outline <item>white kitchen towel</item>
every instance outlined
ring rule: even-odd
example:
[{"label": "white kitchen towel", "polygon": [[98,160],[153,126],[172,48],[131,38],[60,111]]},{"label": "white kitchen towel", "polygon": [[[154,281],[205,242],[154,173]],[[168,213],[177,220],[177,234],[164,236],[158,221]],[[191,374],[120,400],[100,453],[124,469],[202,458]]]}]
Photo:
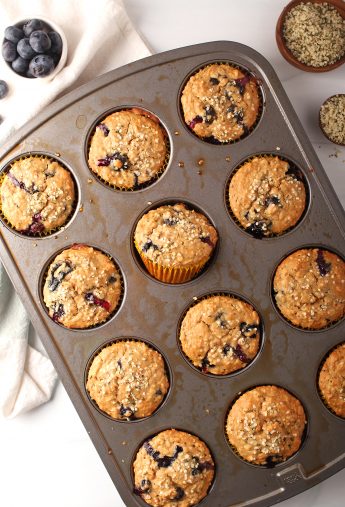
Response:
[{"label": "white kitchen towel", "polygon": [[[6,27],[21,19],[40,18],[50,19],[62,28],[68,41],[68,55],[65,67],[51,80],[20,78],[14,75],[5,62],[0,57],[0,79],[7,81],[10,91],[6,98],[0,101],[0,115],[3,119],[0,129],[0,146],[20,126],[33,117],[57,96],[84,83],[100,74],[151,54],[149,50],[129,20],[121,0],[15,0],[0,0],[0,37]],[[33,408],[50,399],[56,382],[56,373],[49,359],[28,344],[29,319],[3,268],[0,263],[0,412],[6,417],[13,417]]]}]

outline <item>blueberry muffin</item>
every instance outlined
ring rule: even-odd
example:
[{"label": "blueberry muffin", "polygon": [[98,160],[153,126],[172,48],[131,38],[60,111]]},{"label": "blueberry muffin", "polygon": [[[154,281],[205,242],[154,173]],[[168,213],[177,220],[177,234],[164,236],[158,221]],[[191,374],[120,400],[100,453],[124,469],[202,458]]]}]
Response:
[{"label": "blueberry muffin", "polygon": [[207,494],[214,476],[214,463],[209,450],[205,443],[195,436],[185,432],[172,429],[163,431],[151,439],[145,441],[139,450],[133,463],[135,487],[134,492],[150,505],[157,507],[189,507],[198,504]]},{"label": "blueberry muffin", "polygon": [[45,282],[43,292],[44,301],[52,319],[68,328],[87,328],[103,322],[109,317],[119,304],[122,291],[122,282],[120,273],[112,260],[105,254],[86,245],[78,244],[63,251],[57,255],[50,265]]},{"label": "blueberry muffin", "polygon": [[218,238],[217,232],[204,215],[194,210],[187,208],[186,204],[179,203],[172,205],[165,205],[149,211],[140,219],[136,227],[134,235],[135,244],[139,254],[150,274],[161,281],[169,283],[180,283],[185,282],[195,277],[210,258],[216,245]]},{"label": "blueberry muffin", "polygon": [[115,419],[125,419],[130,420],[150,416],[160,405],[168,390],[169,384],[164,361],[161,355],[143,342],[137,341],[124,341],[120,340],[103,348],[93,360],[88,373],[88,378],[86,386],[89,393],[100,409]]},{"label": "blueberry muffin", "polygon": [[183,90],[181,98],[182,108],[185,122],[198,137],[212,142],[225,143],[236,140],[247,134],[256,122],[259,113],[260,99],[257,83],[252,76],[237,68],[228,64],[221,64],[215,63],[203,68],[195,74],[191,76]]},{"label": "blueberry muffin", "polygon": [[345,342],[343,344],[334,349],[327,357],[320,371],[318,382],[319,389],[325,404],[338,416],[345,418]]},{"label": "blueberry muffin", "polygon": [[280,234],[297,224],[303,213],[306,205],[306,192],[302,177],[298,170],[290,167],[288,162],[273,156],[266,155],[253,158],[242,165],[232,178],[229,187],[229,202],[231,210],[242,226],[250,233],[258,238]]},{"label": "blueberry muffin", "polygon": [[4,178],[0,190],[1,206],[3,215],[14,229],[28,235],[34,235],[47,233],[65,224],[72,212],[75,199],[75,186],[71,174],[55,160],[42,156],[31,156],[15,160]]},{"label": "blueberry muffin", "polygon": [[135,189],[139,186],[148,182],[153,179],[163,170],[167,153],[167,143],[165,133],[155,116],[136,108],[129,110],[124,110],[115,112],[106,117],[96,128],[90,144],[88,163],[91,170],[112,186],[126,190]]},{"label": "blueberry muffin", "polygon": [[274,276],[273,287],[277,305],[282,314],[292,323],[297,326],[310,329],[321,329],[342,318],[345,313],[345,262],[337,255],[327,250],[310,248],[296,251],[283,260],[278,267]]},{"label": "blueberry muffin", "polygon": [[183,319],[179,336],[182,349],[186,356],[196,367],[201,368],[203,372],[207,372],[217,375],[224,375],[243,368],[252,361],[258,351],[260,343],[260,321],[257,313],[250,304],[231,296],[217,295],[202,300],[190,308]]},{"label": "blueberry muffin", "polygon": [[303,435],[306,425],[306,416],[302,405],[299,400],[284,389],[276,386],[266,385],[257,387],[246,392],[240,396],[231,408],[227,420],[226,431],[230,443],[238,454],[248,462],[258,465],[272,466],[287,459],[297,452],[301,445]]}]

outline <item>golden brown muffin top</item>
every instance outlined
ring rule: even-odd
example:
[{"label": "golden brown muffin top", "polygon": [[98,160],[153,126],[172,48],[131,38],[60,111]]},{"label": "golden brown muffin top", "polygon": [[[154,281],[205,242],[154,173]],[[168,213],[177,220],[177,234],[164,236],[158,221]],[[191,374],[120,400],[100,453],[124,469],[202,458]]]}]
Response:
[{"label": "golden brown muffin top", "polygon": [[310,249],[299,249],[287,257],[281,262],[276,271],[273,284],[275,293],[275,299],[279,309],[283,315],[295,325],[304,328],[321,329],[342,318],[345,313],[345,262],[337,255],[325,249]]},{"label": "golden brown muffin top", "polygon": [[135,486],[135,491],[145,502],[155,507],[191,507],[201,501],[207,494],[214,476],[214,463],[209,450],[205,443],[197,437],[185,432],[171,429],[163,431],[145,442],[138,452],[133,465]]},{"label": "golden brown muffin top", "polygon": [[3,214],[15,229],[29,235],[48,232],[65,224],[72,211],[75,198],[75,188],[72,176],[69,171],[56,161],[47,157],[30,156],[14,161],[5,177],[0,189],[1,205]]},{"label": "golden brown muffin top", "polygon": [[242,458],[254,464],[271,466],[285,460],[294,454],[300,447],[306,423],[306,418],[303,407],[300,401],[283,388],[268,385],[257,387],[246,392],[240,396],[231,408],[227,420],[226,431],[231,444]]},{"label": "golden brown muffin top", "polygon": [[87,245],[77,244],[63,251],[55,257],[49,268],[43,291],[44,301],[53,320],[69,328],[86,328],[101,323],[109,317],[118,305],[122,290],[122,282],[120,273],[112,260],[105,254]]},{"label": "golden brown muffin top", "polygon": [[186,267],[196,265],[203,262],[210,257],[216,245],[218,238],[217,232],[204,215],[196,211],[187,208],[185,204],[167,205],[151,210],[142,217],[137,224],[134,237],[136,245],[139,251],[144,253],[147,258],[154,262],[166,267]]},{"label": "golden brown muffin top", "polygon": [[156,410],[163,400],[169,386],[164,360],[161,355],[146,344],[137,340],[129,341],[121,340],[105,347],[95,357],[92,362],[88,373],[87,388],[91,397],[96,403],[100,409],[115,419],[135,419],[149,416]]}]

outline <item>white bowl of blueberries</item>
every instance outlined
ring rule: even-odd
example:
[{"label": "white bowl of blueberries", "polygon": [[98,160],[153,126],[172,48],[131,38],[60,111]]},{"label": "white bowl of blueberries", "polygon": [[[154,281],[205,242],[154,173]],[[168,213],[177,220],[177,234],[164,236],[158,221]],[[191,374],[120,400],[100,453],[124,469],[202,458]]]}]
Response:
[{"label": "white bowl of blueberries", "polygon": [[32,19],[28,19],[17,22],[5,29],[2,45],[2,56],[7,64],[18,76],[31,79],[36,78],[43,78],[51,80],[65,65],[67,56],[67,43],[66,38],[62,30],[53,22],[49,20],[41,18],[36,18]]}]

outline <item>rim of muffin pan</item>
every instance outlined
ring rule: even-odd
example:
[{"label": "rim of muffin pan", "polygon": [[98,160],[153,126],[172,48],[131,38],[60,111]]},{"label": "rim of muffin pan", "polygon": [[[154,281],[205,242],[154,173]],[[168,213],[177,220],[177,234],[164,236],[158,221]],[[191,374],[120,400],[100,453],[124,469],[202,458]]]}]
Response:
[{"label": "rim of muffin pan", "polygon": [[213,469],[214,473],[212,481],[207,491],[207,495],[196,504],[192,504],[196,507],[200,505],[207,499],[209,495],[213,490],[217,481],[217,471],[218,467],[216,459],[214,454],[209,443],[205,439],[194,432],[189,430],[183,429],[180,426],[176,427],[168,427],[164,426],[164,427],[149,434],[146,438],[142,439],[135,449],[132,457],[130,463],[130,475],[133,487],[131,491],[144,505],[150,505],[147,502],[134,492],[135,487],[134,472],[134,463],[138,453],[144,443],[152,439],[159,434],[163,432],[171,429],[189,434],[197,438],[203,442],[207,447],[209,451],[213,461],[214,465]]},{"label": "rim of muffin pan", "polygon": [[320,361],[317,371],[316,378],[316,389],[320,400],[324,408],[329,413],[340,421],[345,422],[345,416],[343,417],[337,414],[329,405],[322,394],[319,385],[319,379],[322,367],[323,367],[326,361],[333,351],[334,352],[337,348],[345,345],[345,341],[343,340],[332,347],[325,353]]},{"label": "rim of muffin pan", "polygon": [[[179,318],[176,333],[176,339],[180,354],[190,367],[199,374],[215,379],[219,379],[233,377],[247,372],[253,364],[257,362],[262,353],[266,341],[266,337],[264,323],[261,312],[259,312],[254,304],[248,298],[233,291],[227,290],[221,290],[217,291],[207,292],[201,294],[198,296],[194,296],[192,301],[190,301],[185,306]],[[225,296],[232,297],[240,301],[242,301],[250,305],[259,316],[259,323],[258,327],[259,335],[259,346],[258,351],[253,359],[245,366],[227,374],[214,374],[210,372],[204,372],[201,367],[195,366],[185,353],[183,350],[180,338],[180,335],[182,323],[188,311],[202,301],[215,296]]]},{"label": "rim of muffin pan", "polygon": [[[172,142],[168,127],[166,125],[159,117],[159,116],[141,105],[135,105],[122,105],[111,108],[105,111],[94,120],[89,128],[85,138],[84,149],[84,156],[86,165],[91,176],[97,181],[107,188],[117,192],[130,193],[142,191],[155,185],[167,172],[171,164],[172,156]],[[131,188],[127,188],[115,185],[108,182],[93,171],[89,166],[88,159],[90,147],[93,135],[95,134],[96,128],[105,118],[114,113],[124,111],[130,111],[134,109],[142,111],[144,116],[155,119],[161,128],[165,138],[166,150],[166,154],[164,162],[160,170],[148,181]]]},{"label": "rim of muffin pan", "polygon": [[3,214],[2,209],[2,202],[0,196],[0,222],[2,222],[6,228],[21,238],[32,240],[39,240],[49,238],[58,235],[66,230],[74,220],[78,213],[81,202],[80,198],[81,192],[79,182],[76,175],[71,167],[57,155],[41,151],[24,152],[23,154],[11,158],[0,170],[0,189],[5,177],[14,163],[20,160],[30,158],[44,158],[56,162],[64,168],[70,175],[73,181],[75,189],[75,197],[71,212],[64,224],[49,231],[37,233],[26,233],[18,231]]},{"label": "rim of muffin pan", "polygon": [[276,302],[274,290],[274,280],[276,272],[281,263],[292,254],[300,250],[305,250],[303,249],[311,250],[316,249],[325,250],[338,256],[345,262],[344,255],[335,249],[335,248],[319,244],[309,244],[299,246],[294,248],[283,255],[275,265],[271,274],[270,279],[270,296],[271,302],[275,310],[278,315],[285,323],[293,328],[303,332],[315,334],[316,333],[322,333],[327,330],[332,329],[344,322],[345,318],[345,313],[340,319],[331,322],[327,325],[319,329],[309,328],[304,327],[294,324],[286,317],[283,314],[280,310]]},{"label": "rim of muffin pan", "polygon": [[[225,413],[223,431],[225,440],[233,455],[243,463],[257,469],[276,469],[288,464],[299,455],[304,448],[309,437],[310,425],[310,417],[305,405],[297,394],[289,388],[287,388],[281,384],[271,383],[258,383],[250,386],[238,392],[230,403]],[[233,445],[231,444],[227,434],[227,421],[230,411],[237,400],[246,393],[259,387],[264,387],[266,386],[271,386],[283,389],[286,391],[300,402],[304,410],[306,422],[304,428],[301,438],[301,442],[300,446],[296,452],[286,459],[284,460],[262,465],[251,462],[242,457]]]},{"label": "rim of muffin pan", "polygon": [[[258,152],[244,158],[233,168],[226,180],[223,196],[226,209],[231,220],[238,228],[248,236],[261,241],[268,241],[283,237],[295,231],[299,227],[300,227],[305,220],[309,212],[311,204],[311,189],[309,181],[304,170],[301,169],[299,165],[288,156],[287,156],[272,152]],[[303,183],[306,194],[306,202],[304,210],[299,219],[296,223],[281,233],[272,233],[267,236],[259,237],[249,231],[242,225],[233,212],[230,203],[229,192],[232,179],[237,172],[247,163],[256,158],[265,158],[267,157],[276,157],[280,160],[289,163],[289,169],[293,174],[297,175],[297,179]]]},{"label": "rim of muffin pan", "polygon": [[[196,66],[186,75],[181,84],[178,91],[178,108],[177,106],[180,121],[184,128],[193,138],[209,145],[220,146],[227,146],[235,144],[249,137],[254,132],[261,122],[264,115],[264,110],[266,106],[265,94],[264,92],[262,79],[256,76],[256,73],[244,64],[240,64],[231,60],[225,60],[213,59]],[[245,74],[251,76],[257,85],[259,100],[259,107],[257,117],[253,125],[237,139],[232,140],[225,142],[221,142],[214,138],[203,138],[198,136],[185,122],[181,99],[185,87],[190,78],[202,70],[214,64],[222,64],[229,65],[239,70]]]},{"label": "rim of muffin pan", "polygon": [[[136,423],[144,421],[156,415],[167,403],[172,391],[173,381],[173,370],[166,356],[157,345],[149,340],[131,335],[126,336],[121,336],[110,339],[98,346],[93,350],[88,359],[84,371],[84,387],[85,393],[89,401],[96,410],[105,417],[113,422],[126,423]],[[165,372],[167,376],[169,384],[167,392],[158,407],[154,411],[153,413],[147,416],[139,418],[116,419],[101,409],[96,402],[91,396],[86,386],[87,385],[88,375],[92,363],[102,350],[113,344],[120,342],[127,342],[129,341],[143,343],[147,345],[151,349],[159,353],[163,360]]]},{"label": "rim of muffin pan", "polygon": [[[39,297],[41,305],[45,314],[50,320],[54,324],[68,331],[75,332],[84,332],[93,331],[96,329],[100,329],[106,325],[116,317],[123,307],[127,291],[127,285],[125,275],[120,263],[116,258],[107,251],[90,243],[79,243],[75,242],[56,250],[44,263],[40,273],[38,285],[39,289]],[[106,256],[113,262],[117,269],[120,277],[121,289],[118,304],[107,318],[101,322],[85,328],[71,328],[66,326],[59,322],[54,321],[52,317],[49,314],[49,310],[44,301],[43,292],[49,269],[53,260],[64,251],[76,246],[76,245],[80,245],[93,248]]]},{"label": "rim of muffin pan", "polygon": [[[130,232],[130,246],[132,257],[140,271],[149,279],[159,284],[166,286],[178,287],[185,286],[192,283],[196,280],[200,279],[214,264],[218,255],[220,246],[221,238],[219,234],[219,231],[209,213],[205,211],[203,207],[193,201],[182,198],[171,197],[173,198],[164,198],[154,202],[147,206],[136,218]],[[218,235],[218,240],[210,258],[194,278],[188,281],[180,283],[170,283],[161,281],[157,279],[149,273],[140,257],[140,255],[136,248],[134,238],[136,228],[139,221],[145,214],[154,209],[167,205],[174,205],[179,203],[184,204],[189,210],[193,210],[204,215],[216,230]]]}]

